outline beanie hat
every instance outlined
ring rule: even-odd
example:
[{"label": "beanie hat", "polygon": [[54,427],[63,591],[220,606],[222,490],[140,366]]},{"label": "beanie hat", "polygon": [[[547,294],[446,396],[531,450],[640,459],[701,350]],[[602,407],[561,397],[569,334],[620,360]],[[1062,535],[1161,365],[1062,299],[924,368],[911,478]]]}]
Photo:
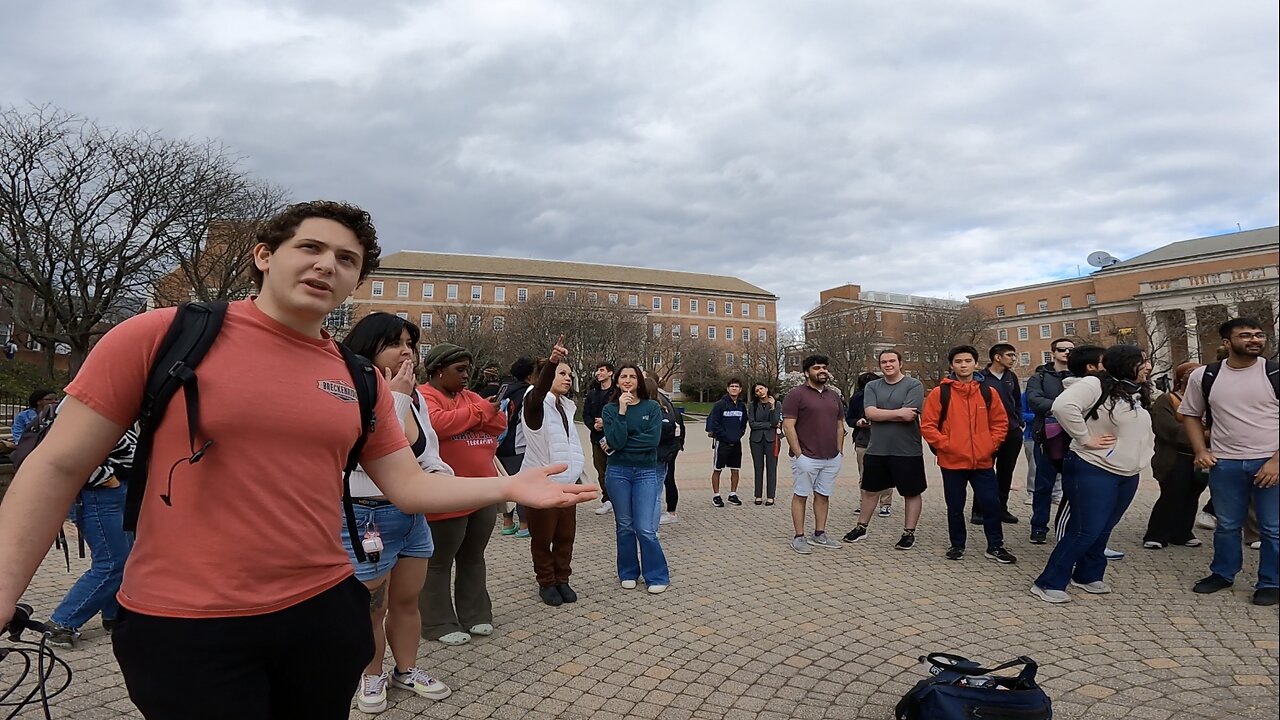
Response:
[{"label": "beanie hat", "polygon": [[472,360],[472,354],[464,348],[450,343],[440,343],[432,347],[423,360],[426,372],[430,375],[438,368],[464,360]]}]

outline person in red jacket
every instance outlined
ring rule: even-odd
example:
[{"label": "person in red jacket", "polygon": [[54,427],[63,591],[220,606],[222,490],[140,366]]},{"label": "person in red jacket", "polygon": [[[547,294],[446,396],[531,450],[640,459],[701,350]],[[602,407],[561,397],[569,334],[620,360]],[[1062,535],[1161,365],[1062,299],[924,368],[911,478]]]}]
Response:
[{"label": "person in red jacket", "polygon": [[[423,639],[437,639],[448,645],[459,645],[470,641],[473,635],[489,636],[493,631],[492,603],[487,590],[485,552],[497,517],[497,505],[449,513],[427,513],[427,519],[435,544],[435,551],[429,561],[426,581],[419,597]],[[495,462],[499,436],[506,428],[506,415],[499,410],[497,395],[487,400],[466,387],[473,357],[468,350],[447,342],[434,345],[423,361],[429,381],[420,388],[426,401],[429,419],[439,438],[441,458],[460,475],[468,477],[494,477],[498,475]],[[450,588],[451,575],[456,575],[452,594]]]},{"label": "person in red jacket", "polygon": [[[965,506],[968,485],[973,484],[976,505],[980,507],[1000,507],[993,459],[1007,433],[1008,417],[1002,401],[990,388],[975,380],[979,353],[973,346],[963,345],[951,349],[948,354],[952,374],[928,394],[921,420],[921,435],[935,453],[943,476],[950,542],[946,558],[959,561],[964,555],[966,542]],[[1012,564],[1017,560],[1004,546],[1001,518],[996,512],[983,515],[987,543],[986,558],[1002,564]]]}]

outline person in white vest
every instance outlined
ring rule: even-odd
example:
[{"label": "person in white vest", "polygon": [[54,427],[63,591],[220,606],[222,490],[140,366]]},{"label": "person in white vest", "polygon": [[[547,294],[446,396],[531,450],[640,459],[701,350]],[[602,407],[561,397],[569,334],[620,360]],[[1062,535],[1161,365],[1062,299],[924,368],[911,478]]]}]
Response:
[{"label": "person in white vest", "polygon": [[[572,371],[566,360],[568,353],[560,337],[547,360],[540,360],[535,382],[522,404],[525,444],[524,466],[539,467],[552,461],[567,464],[567,470],[549,477],[554,483],[575,484],[583,473],[585,458],[578,434],[572,425],[576,407],[568,395],[572,388]],[[568,583],[576,528],[576,509],[570,507],[542,510],[529,509],[527,514],[531,539],[531,553],[540,597],[547,605],[554,606],[577,601],[577,596]]]}]

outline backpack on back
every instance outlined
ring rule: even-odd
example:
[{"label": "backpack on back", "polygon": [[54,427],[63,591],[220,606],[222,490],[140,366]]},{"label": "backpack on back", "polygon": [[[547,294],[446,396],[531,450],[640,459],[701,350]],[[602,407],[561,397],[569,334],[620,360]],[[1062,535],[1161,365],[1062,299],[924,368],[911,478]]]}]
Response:
[{"label": "backpack on back", "polygon": [[56,404],[40,410],[35,420],[24,431],[15,448],[10,454],[10,459],[16,470],[47,435],[56,417]]},{"label": "backpack on back", "polygon": [[[186,401],[187,428],[192,455],[183,460],[191,464],[198,463],[216,442],[209,437],[199,444],[199,396],[196,368],[218,337],[228,306],[227,301],[205,302],[187,302],[180,306],[160,346],[147,378],[139,419],[139,429],[133,467],[127,491],[124,513],[124,529],[134,532],[145,495],[155,434],[174,395],[181,389]],[[366,555],[360,541],[350,487],[350,474],[357,467],[361,452],[376,423],[377,373],[370,361],[353,353],[341,343],[336,343],[351,374],[361,416],[360,434],[348,455],[343,474],[343,506],[348,532],[357,561],[364,562]],[[172,505],[170,495],[166,492],[158,495],[166,505]]]}]

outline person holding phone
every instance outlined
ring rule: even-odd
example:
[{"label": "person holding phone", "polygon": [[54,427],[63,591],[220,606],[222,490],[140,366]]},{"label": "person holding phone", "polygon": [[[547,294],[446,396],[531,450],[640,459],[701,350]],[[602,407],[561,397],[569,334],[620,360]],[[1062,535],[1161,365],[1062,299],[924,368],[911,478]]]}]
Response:
[{"label": "person holding phone", "polygon": [[605,439],[612,452],[606,471],[606,481],[613,503],[617,540],[617,568],[623,589],[634,589],[642,574],[650,594],[664,593],[669,584],[669,567],[657,535],[659,516],[657,498],[663,481],[657,477],[657,448],[660,441],[663,415],[659,404],[650,398],[642,380],[643,374],[637,365],[622,365],[616,374],[614,397],[602,412]]}]

